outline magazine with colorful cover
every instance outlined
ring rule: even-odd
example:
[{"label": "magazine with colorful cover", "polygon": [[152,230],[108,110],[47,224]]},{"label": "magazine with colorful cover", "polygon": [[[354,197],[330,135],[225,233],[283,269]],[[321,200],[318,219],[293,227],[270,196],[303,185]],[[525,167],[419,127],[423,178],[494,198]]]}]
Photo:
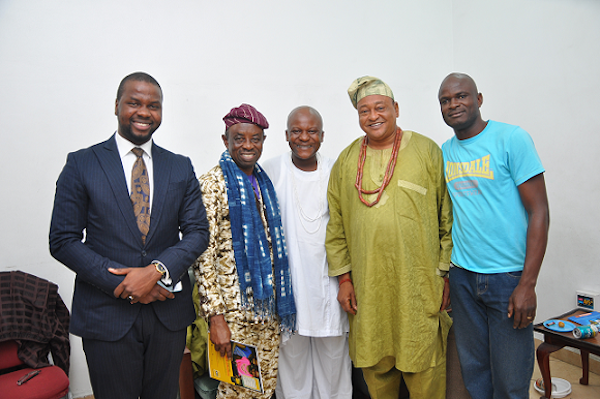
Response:
[{"label": "magazine with colorful cover", "polygon": [[231,341],[232,347],[232,360],[221,356],[220,352],[216,351],[214,345],[210,339],[210,334],[209,332],[208,345],[208,363],[211,378],[228,383],[264,393],[259,359],[255,346],[239,343],[241,342]]}]

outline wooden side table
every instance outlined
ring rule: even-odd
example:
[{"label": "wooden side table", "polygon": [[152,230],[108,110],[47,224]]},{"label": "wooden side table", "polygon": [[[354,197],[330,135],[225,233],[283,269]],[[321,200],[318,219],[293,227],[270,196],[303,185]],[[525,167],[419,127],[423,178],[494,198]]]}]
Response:
[{"label": "wooden side table", "polygon": [[[537,359],[544,383],[545,391],[544,398],[550,398],[552,387],[549,363],[549,354],[567,346],[579,349],[581,353],[583,375],[579,383],[583,385],[588,385],[589,369],[589,354],[592,353],[600,356],[600,334],[595,337],[581,340],[574,337],[572,332],[567,332],[563,333],[550,330],[541,323],[534,325],[534,331],[541,332],[544,336],[544,342],[538,348],[536,352]],[[580,309],[576,309],[554,318],[555,319],[569,321],[568,317],[586,313],[588,312]]]}]

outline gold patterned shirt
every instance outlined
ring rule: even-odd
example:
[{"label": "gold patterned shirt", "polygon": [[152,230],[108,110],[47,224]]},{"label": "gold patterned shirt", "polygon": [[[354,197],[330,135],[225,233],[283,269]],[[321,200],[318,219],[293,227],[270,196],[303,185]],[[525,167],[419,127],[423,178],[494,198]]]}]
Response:
[{"label": "gold patterned shirt", "polygon": [[[204,203],[209,223],[210,240],[208,248],[196,261],[193,266],[199,288],[200,302],[199,316],[206,318],[219,314],[223,314],[230,330],[232,340],[256,346],[258,351],[265,393],[261,395],[247,389],[224,383],[219,384],[218,398],[232,397],[269,399],[274,393],[278,368],[279,323],[276,319],[257,323],[251,311],[242,310],[239,282],[233,249],[226,183],[220,166],[216,166],[199,178]],[[263,224],[267,226],[266,220],[262,211]],[[266,228],[268,241],[270,237]]]}]

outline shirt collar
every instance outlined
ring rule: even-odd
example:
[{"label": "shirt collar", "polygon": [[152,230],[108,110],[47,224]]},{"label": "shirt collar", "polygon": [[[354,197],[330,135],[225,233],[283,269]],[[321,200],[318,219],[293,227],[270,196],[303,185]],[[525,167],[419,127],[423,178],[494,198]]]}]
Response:
[{"label": "shirt collar", "polygon": [[133,148],[137,147],[142,148],[148,157],[152,159],[152,150],[151,152],[153,142],[152,138],[146,142],[140,145],[136,145],[127,140],[120,135],[115,131],[115,137],[117,146],[119,153],[121,159],[129,153],[130,153]]}]

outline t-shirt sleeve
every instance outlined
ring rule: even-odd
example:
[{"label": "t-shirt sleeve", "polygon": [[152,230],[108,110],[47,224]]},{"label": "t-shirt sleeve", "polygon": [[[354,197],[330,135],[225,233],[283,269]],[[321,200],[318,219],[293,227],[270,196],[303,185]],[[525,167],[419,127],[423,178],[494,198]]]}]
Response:
[{"label": "t-shirt sleeve", "polygon": [[516,185],[518,186],[533,177],[545,171],[536,149],[533,141],[531,137],[526,131],[519,127],[517,127],[510,136],[508,146],[509,165],[511,176]]}]

